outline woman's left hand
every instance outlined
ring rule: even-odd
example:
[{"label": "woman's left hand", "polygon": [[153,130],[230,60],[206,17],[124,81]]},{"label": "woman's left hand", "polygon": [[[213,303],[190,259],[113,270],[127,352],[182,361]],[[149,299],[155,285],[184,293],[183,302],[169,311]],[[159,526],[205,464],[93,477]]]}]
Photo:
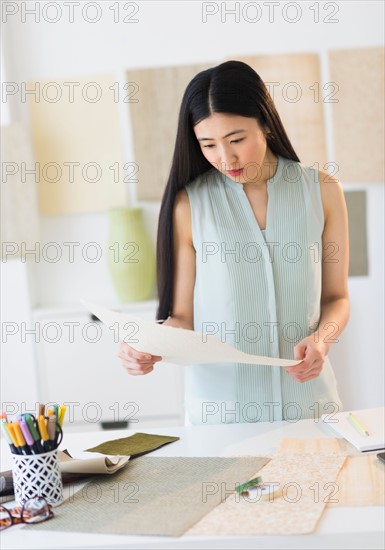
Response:
[{"label": "woman's left hand", "polygon": [[296,345],[294,349],[294,359],[304,359],[301,363],[292,367],[284,367],[285,371],[295,380],[301,383],[311,380],[319,376],[322,370],[324,361],[328,351],[327,347],[324,342],[314,342],[314,334],[305,338]]}]

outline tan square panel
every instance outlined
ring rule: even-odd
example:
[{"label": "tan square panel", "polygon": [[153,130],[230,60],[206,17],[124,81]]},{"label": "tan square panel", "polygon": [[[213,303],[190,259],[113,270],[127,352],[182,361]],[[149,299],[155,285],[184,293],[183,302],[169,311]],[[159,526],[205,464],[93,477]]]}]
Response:
[{"label": "tan square panel", "polygon": [[2,258],[5,262],[8,258],[25,257],[23,250],[34,250],[39,239],[39,223],[37,199],[37,187],[33,174],[29,178],[23,172],[23,165],[28,169],[32,169],[35,162],[33,156],[29,133],[25,125],[19,122],[15,122],[6,126],[1,126],[1,148],[2,170],[1,195],[1,226]]},{"label": "tan square panel", "polygon": [[111,87],[115,84],[113,76],[79,77],[27,83],[27,90],[38,89],[37,97],[27,94],[31,120],[31,129],[36,160],[40,165],[38,172],[39,207],[42,214],[53,215],[102,211],[110,207],[125,206],[126,191],[122,173],[121,144],[118,110]]},{"label": "tan square panel", "polygon": [[138,180],[138,198],[144,200],[161,200],[169,175],[175,143],[179,110],[184,92],[188,84],[197,73],[201,71],[216,65],[218,63],[209,63],[204,65],[198,65],[167,67],[161,67],[142,69],[130,69],[127,73],[127,80],[136,84],[138,91],[135,97],[140,101],[130,103],[130,111],[134,145],[135,162],[139,165]]},{"label": "tan square panel", "polygon": [[349,276],[368,276],[368,271],[367,233],[366,206],[366,191],[345,191],[345,196],[348,214],[349,226]]},{"label": "tan square panel", "polygon": [[332,104],[333,123],[335,147],[335,160],[339,166],[339,171],[336,175],[344,183],[375,183],[384,181],[384,48],[367,48],[331,51],[329,55],[330,71],[330,78],[338,85],[337,102]]},{"label": "tan square panel", "polygon": [[300,160],[304,165],[315,166],[322,170],[326,170],[325,164],[327,159],[325,140],[322,89],[319,58],[317,54],[309,53],[243,56],[235,58],[251,66],[259,75],[265,83],[271,95],[289,138]]}]

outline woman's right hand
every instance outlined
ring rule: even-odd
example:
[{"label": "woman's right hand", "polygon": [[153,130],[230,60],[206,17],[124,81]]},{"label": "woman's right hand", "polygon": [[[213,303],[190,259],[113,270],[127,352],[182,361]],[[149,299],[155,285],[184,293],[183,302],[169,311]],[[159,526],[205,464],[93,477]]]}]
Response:
[{"label": "woman's right hand", "polygon": [[154,363],[162,360],[162,357],[149,354],[144,352],[140,352],[131,347],[126,342],[121,342],[118,356],[121,360],[122,366],[126,369],[129,374],[136,376],[150,373],[154,368]]}]

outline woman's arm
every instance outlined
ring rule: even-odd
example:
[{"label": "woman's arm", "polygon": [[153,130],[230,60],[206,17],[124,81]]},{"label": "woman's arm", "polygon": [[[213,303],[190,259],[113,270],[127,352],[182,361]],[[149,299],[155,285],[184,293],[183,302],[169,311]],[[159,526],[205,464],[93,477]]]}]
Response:
[{"label": "woman's arm", "polygon": [[338,180],[324,172],[320,172],[320,184],[325,216],[325,222],[322,240],[323,250],[321,307],[321,315],[318,328],[315,335],[325,345],[325,355],[327,355],[331,344],[338,341],[338,337],[342,332],[349,320],[350,310],[348,286],[349,252],[348,219],[346,204],[342,187]]},{"label": "woman's arm", "polygon": [[[193,329],[193,294],[195,282],[195,252],[192,242],[191,217],[188,196],[186,190],[181,190],[176,197],[173,213],[174,257],[174,279],[172,315],[162,324],[188,329]],[[153,371],[155,363],[162,360],[162,356],[155,356],[144,352],[140,352],[131,347],[126,342],[121,342],[118,356],[121,360],[122,365],[128,373],[135,376],[148,374]]]},{"label": "woman's arm", "polygon": [[300,365],[284,369],[298,382],[305,382],[317,377],[321,373],[324,360],[333,342],[338,342],[338,338],[348,321],[350,312],[348,286],[349,248],[347,208],[342,187],[337,179],[324,172],[319,172],[320,186],[325,219],[322,237],[322,275],[321,314],[317,330],[297,344],[294,349],[294,359],[304,359]]},{"label": "woman's arm", "polygon": [[173,214],[174,256],[174,272],[173,301],[172,314],[163,324],[171,326],[189,329],[193,330],[193,297],[195,281],[195,267],[196,263],[195,251],[192,240],[192,230],[190,206],[188,196],[186,190],[182,189],[177,195],[175,200]]}]

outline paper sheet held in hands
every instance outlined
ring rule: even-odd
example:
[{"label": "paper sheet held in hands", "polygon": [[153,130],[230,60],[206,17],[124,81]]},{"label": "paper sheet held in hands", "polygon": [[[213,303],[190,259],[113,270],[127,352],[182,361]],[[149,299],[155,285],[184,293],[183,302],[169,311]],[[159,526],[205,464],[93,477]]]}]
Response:
[{"label": "paper sheet held in hands", "polygon": [[241,363],[287,367],[299,364],[302,361],[251,355],[238,350],[226,343],[221,342],[215,335],[207,335],[191,330],[167,326],[127,314],[110,310],[98,305],[81,300],[82,304],[99,319],[111,329],[111,335],[116,334],[117,327],[119,327],[119,341],[125,341],[128,345],[141,352],[146,352],[152,355],[162,356],[163,361],[179,365],[187,365],[217,363]]}]

